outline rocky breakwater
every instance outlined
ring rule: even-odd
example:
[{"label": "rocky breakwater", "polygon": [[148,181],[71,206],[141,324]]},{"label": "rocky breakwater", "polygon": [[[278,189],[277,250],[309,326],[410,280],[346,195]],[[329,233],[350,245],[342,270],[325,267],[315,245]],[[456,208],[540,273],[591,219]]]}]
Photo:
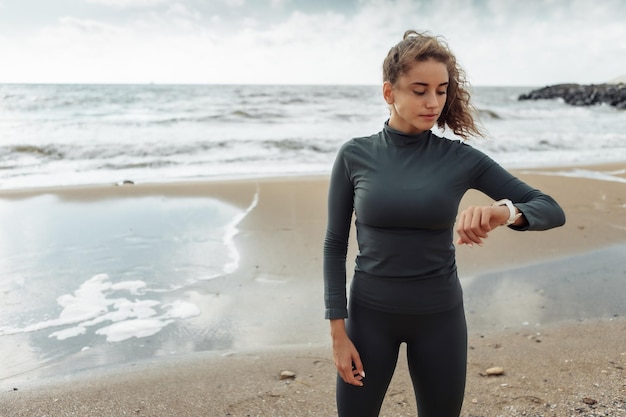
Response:
[{"label": "rocky breakwater", "polygon": [[618,108],[626,110],[626,84],[621,83],[619,84],[599,84],[595,85],[565,84],[561,84],[544,87],[519,96],[517,100],[532,100],[562,98],[568,104],[578,106],[587,106],[605,103]]}]

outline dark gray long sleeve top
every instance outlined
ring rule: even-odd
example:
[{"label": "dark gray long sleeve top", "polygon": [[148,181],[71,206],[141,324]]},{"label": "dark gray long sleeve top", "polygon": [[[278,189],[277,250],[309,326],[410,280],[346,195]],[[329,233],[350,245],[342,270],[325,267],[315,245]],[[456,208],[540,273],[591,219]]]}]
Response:
[{"label": "dark gray long sleeve top", "polygon": [[452,308],[462,301],[462,292],[456,269],[453,230],[461,199],[468,189],[477,189],[496,200],[508,197],[523,214],[528,223],[522,230],[543,230],[563,225],[566,217],[560,206],[549,196],[519,180],[483,153],[464,143],[439,137],[428,131],[415,135],[404,134],[391,128],[385,123],[383,130],[373,136],[351,139],[340,148],[331,174],[328,203],[328,223],[324,245],[324,272],[326,319],[347,318],[346,263],[349,233],[354,212],[358,247],[351,293],[353,302],[382,311],[410,314],[434,313]]}]

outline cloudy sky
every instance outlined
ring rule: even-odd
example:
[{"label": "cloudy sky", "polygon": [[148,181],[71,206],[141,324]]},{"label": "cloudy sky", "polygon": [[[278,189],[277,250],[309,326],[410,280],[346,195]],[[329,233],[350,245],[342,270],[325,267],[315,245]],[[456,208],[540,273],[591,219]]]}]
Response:
[{"label": "cloudy sky", "polygon": [[317,84],[379,84],[381,63],[389,48],[399,40],[406,29],[428,30],[445,37],[474,85],[510,85],[537,86],[562,82],[601,83],[626,74],[626,0],[264,0],[0,0],[0,82],[122,83]]}]

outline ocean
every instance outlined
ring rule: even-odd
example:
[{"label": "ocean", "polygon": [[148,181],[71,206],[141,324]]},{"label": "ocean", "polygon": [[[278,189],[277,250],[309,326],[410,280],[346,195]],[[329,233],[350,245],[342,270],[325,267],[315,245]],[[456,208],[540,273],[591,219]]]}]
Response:
[{"label": "ocean", "polygon": [[[336,152],[341,144],[353,137],[369,135],[379,131],[389,114],[378,86],[191,85],[6,85],[0,85],[0,189],[92,184],[187,181],[238,177],[328,173]],[[517,101],[519,95],[530,91],[532,87],[474,87],[473,99],[488,135],[486,139],[474,139],[469,142],[508,168],[588,164],[626,160],[626,113],[608,106],[572,107],[558,100],[538,101]],[[449,131],[438,133],[454,139]]]},{"label": "ocean", "polygon": [[[73,199],[43,192],[24,198],[0,198],[0,356],[5,358],[0,369],[0,389],[9,390],[20,378],[61,377],[66,373],[196,352],[227,354],[238,350],[288,344],[317,343],[328,340],[321,299],[321,280],[303,283],[301,277],[251,278],[237,273],[241,255],[237,243],[240,222],[256,207],[259,194],[253,190],[243,207],[209,198],[150,195],[116,199],[98,198]],[[0,190],[73,185],[198,181],[228,178],[328,174],[339,146],[352,137],[369,135],[380,130],[389,113],[377,86],[200,86],[136,85],[0,85]],[[626,161],[626,113],[607,106],[573,108],[559,101],[517,101],[518,95],[531,89],[518,87],[477,87],[473,95],[489,137],[469,141],[505,166],[513,168],[574,165]],[[621,176],[579,168],[558,173],[623,182]],[[310,331],[306,341],[298,337],[303,327]],[[271,301],[278,297],[284,303],[277,308]],[[288,314],[280,308],[295,308]]]}]

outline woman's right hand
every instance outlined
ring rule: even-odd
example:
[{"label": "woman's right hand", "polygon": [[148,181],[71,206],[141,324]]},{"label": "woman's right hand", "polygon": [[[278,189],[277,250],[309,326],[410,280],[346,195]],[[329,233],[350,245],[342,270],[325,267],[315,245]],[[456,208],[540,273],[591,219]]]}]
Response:
[{"label": "woman's right hand", "polygon": [[343,319],[331,320],[331,334],[333,345],[333,353],[335,365],[339,374],[343,381],[349,384],[357,386],[363,386],[363,380],[365,374],[358,351],[348,336],[345,327],[345,323]]}]

